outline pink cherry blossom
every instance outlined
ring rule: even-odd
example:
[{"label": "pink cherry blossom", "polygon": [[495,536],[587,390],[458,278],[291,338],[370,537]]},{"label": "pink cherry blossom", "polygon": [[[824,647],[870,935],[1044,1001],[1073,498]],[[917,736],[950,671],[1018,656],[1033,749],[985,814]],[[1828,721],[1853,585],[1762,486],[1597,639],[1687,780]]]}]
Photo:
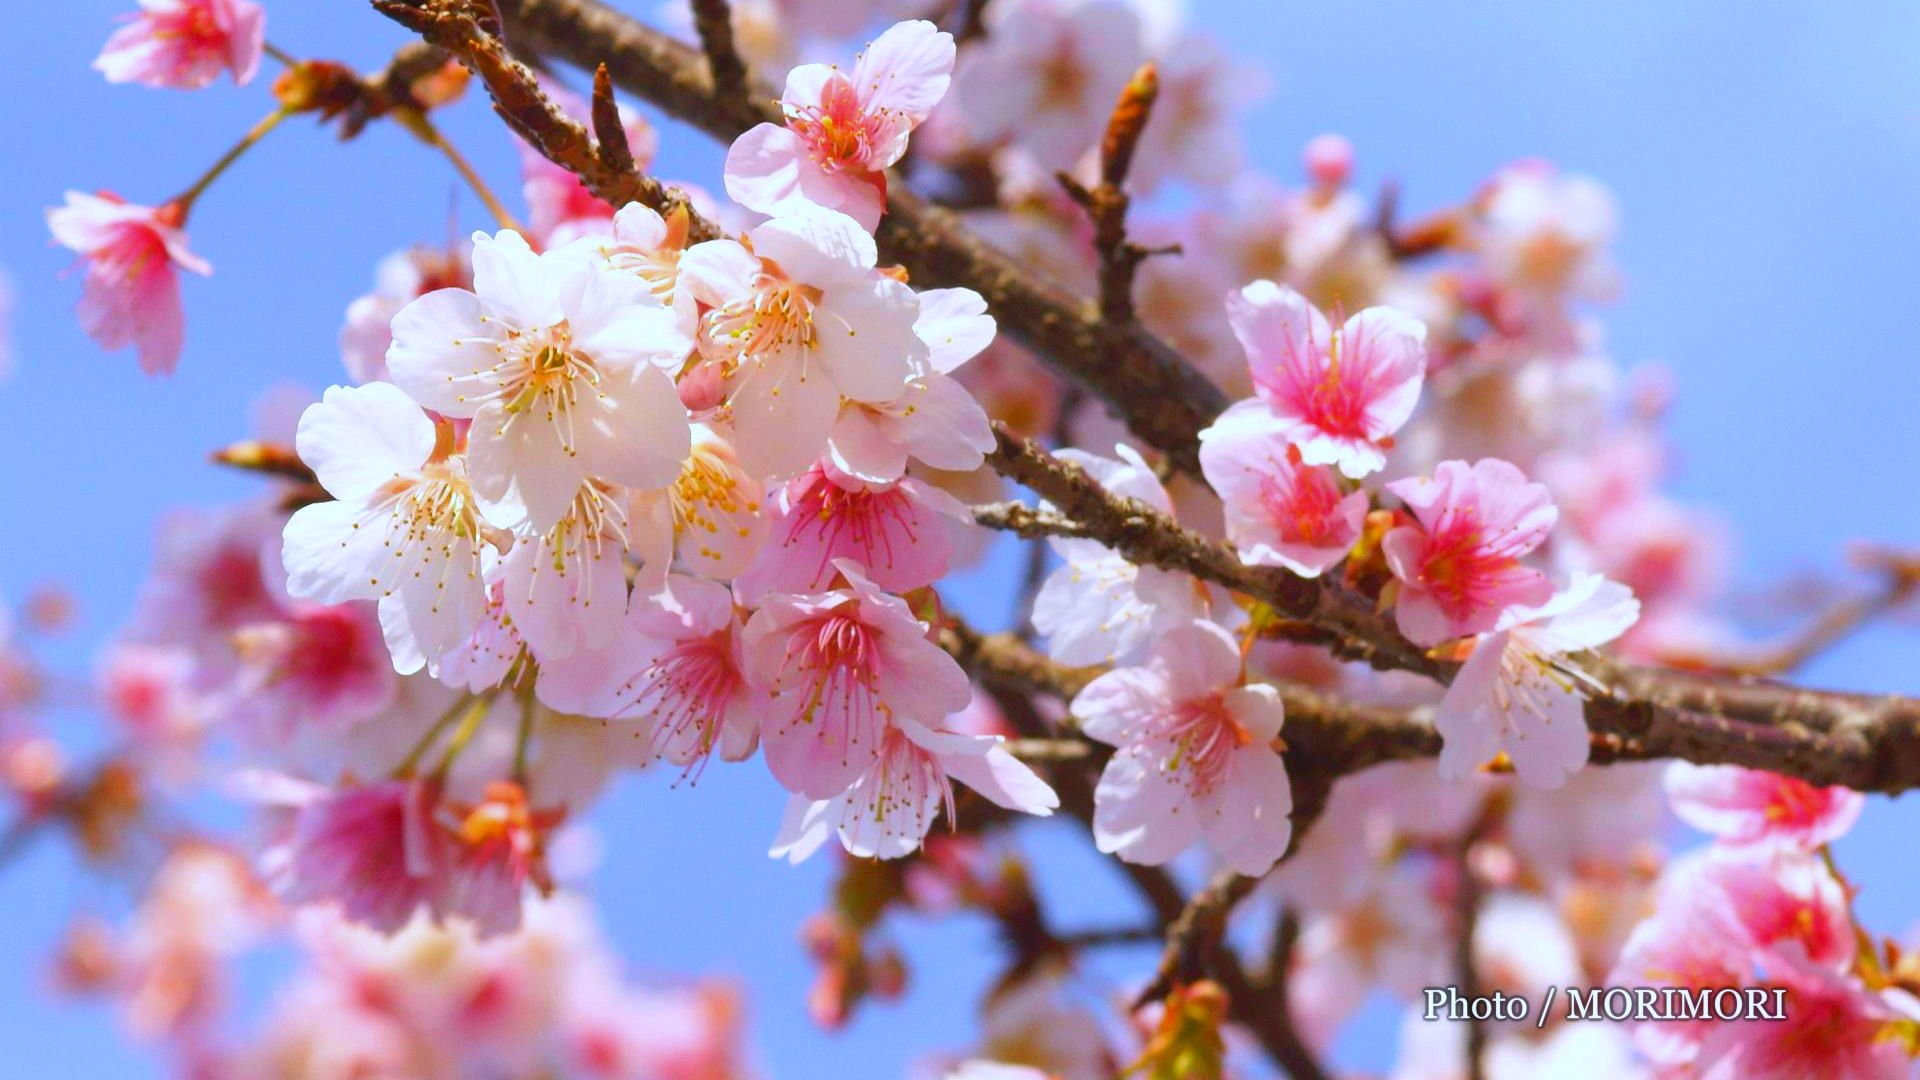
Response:
[{"label": "pink cherry blossom", "polygon": [[[1136,566],[1095,539],[1055,539],[1048,542],[1064,564],[1048,575],[1033,603],[1033,625],[1046,636],[1049,656],[1068,665],[1110,663],[1133,658],[1151,639],[1204,613],[1206,607],[1189,578],[1154,567]],[[1116,460],[1068,449],[1056,455],[1083,468],[1113,494],[1137,499],[1164,512],[1172,512],[1171,500],[1150,466],[1130,446],[1115,445]]]},{"label": "pink cherry blossom", "polygon": [[968,48],[955,73],[953,101],[972,138],[988,144],[1011,140],[1047,170],[1070,168],[1098,138],[1120,90],[1143,58],[1141,21],[1134,7],[1116,0],[1005,0],[986,7],[987,34]]},{"label": "pink cherry blossom", "polygon": [[890,724],[910,719],[933,723],[964,708],[972,696],[967,678],[954,659],[927,638],[926,627],[900,598],[888,595],[867,580],[856,564],[844,559],[835,563],[847,586],[826,593],[766,596],[745,627],[743,641],[748,679],[770,697],[762,721],[762,739],[769,768],[784,787],[814,800],[832,799],[848,788],[880,757]]},{"label": "pink cherry blossom", "polygon": [[282,843],[267,854],[265,868],[280,895],[295,904],[334,902],[348,918],[389,934],[403,927],[421,907],[437,907],[443,903],[443,873],[453,850],[448,838],[429,820],[438,797],[433,784],[419,780],[389,780],[365,785],[346,784],[334,790],[296,786],[284,780],[269,795],[292,805],[293,816]]},{"label": "pink cherry blossom", "polygon": [[876,269],[875,239],[845,215],[816,209],[763,223],[748,235],[752,251],[729,239],[696,244],[681,258],[681,284],[709,309],[702,315],[697,346],[707,362],[721,365],[734,427],[734,443],[743,463],[757,476],[785,478],[810,468],[826,445],[844,398],[862,402],[894,402],[911,376],[925,369],[928,347],[914,332],[920,305],[911,289]]},{"label": "pink cherry blossom", "polygon": [[944,812],[949,822],[954,822],[952,782],[956,778],[1002,808],[1046,817],[1059,805],[1057,796],[1030,768],[1003,749],[1002,738],[931,729],[903,716],[886,726],[879,752],[845,791],[829,799],[814,801],[797,794],[791,800],[770,855],[798,863],[814,853],[832,831],[851,855],[864,858],[900,858],[919,848],[937,815]]},{"label": "pink cherry blossom", "polygon": [[[1714,847],[1701,859],[1700,870],[1706,886],[1718,891],[1714,905],[1728,925],[1737,948],[1754,957],[1782,954],[1839,971],[1848,971],[1855,959],[1857,946],[1846,888],[1817,857],[1798,850]],[[1771,967],[1773,962],[1763,959],[1761,965]]]},{"label": "pink cherry blossom", "polygon": [[171,205],[157,209],[129,203],[110,193],[89,195],[68,191],[65,206],[47,211],[48,224],[56,241],[80,254],[86,262],[85,290],[77,310],[82,329],[106,350],[135,346],[142,371],[150,375],[169,374],[176,368],[183,343],[184,327],[176,268],[207,276],[212,266],[188,250],[182,211]]},{"label": "pink cherry blossom", "polygon": [[1617,273],[1608,261],[1606,249],[1616,228],[1617,213],[1612,196],[1602,184],[1588,177],[1560,172],[1546,162],[1532,161],[1511,166],[1500,173],[1485,196],[1480,239],[1488,267],[1500,283],[1533,303],[1564,298],[1605,299],[1617,288]]},{"label": "pink cherry blossom", "polygon": [[1779,841],[1810,850],[1831,842],[1849,831],[1866,803],[1862,794],[1842,787],[1817,787],[1802,780],[1767,771],[1728,766],[1704,766],[1677,761],[1669,765],[1665,776],[1666,788],[1675,814],[1688,824],[1734,844]]},{"label": "pink cherry blossom", "polygon": [[1336,331],[1323,314],[1297,292],[1261,279],[1227,296],[1228,319],[1245,352],[1259,401],[1269,409],[1286,438],[1298,446],[1305,464],[1337,466],[1349,478],[1359,478],[1378,470],[1385,462],[1383,447],[1410,417],[1418,401],[1425,371],[1425,325],[1393,308],[1375,307],[1358,312]]},{"label": "pink cherry blossom", "polygon": [[[1708,876],[1704,859],[1697,856],[1671,867],[1664,877],[1653,914],[1632,931],[1607,981],[1612,986],[1670,988],[1693,992],[1743,986],[1753,977],[1752,955],[1739,941],[1720,906],[1724,896]],[[1696,1056],[1700,1042],[1718,1025],[1714,1020],[1691,1019],[1636,1024],[1633,1037],[1638,1048],[1654,1062],[1670,1066],[1685,1065]]]},{"label": "pink cherry blossom", "polygon": [[167,750],[194,738],[208,719],[207,702],[195,692],[192,683],[195,667],[192,656],[181,648],[128,644],[116,647],[105,656],[99,678],[101,694],[109,714],[135,742],[152,750]]},{"label": "pink cherry blossom", "polygon": [[771,507],[767,506],[762,483],[743,467],[729,439],[711,425],[696,422],[692,428],[692,447],[676,480],[666,488],[635,490],[629,514],[629,548],[642,563],[635,588],[656,591],[676,566],[710,579],[727,580],[749,569],[767,537]]},{"label": "pink cherry blossom", "polygon": [[1398,628],[1413,643],[1429,647],[1445,640],[1494,629],[1508,607],[1545,604],[1553,589],[1545,574],[1519,562],[1542,543],[1558,517],[1545,485],[1529,482],[1519,468],[1499,459],[1484,459],[1470,466],[1460,461],[1442,461],[1431,476],[1395,481],[1386,488],[1405,502],[1419,524],[1392,529],[1383,540],[1384,553],[1400,588],[1395,607]]},{"label": "pink cherry blossom", "polygon": [[467,448],[474,492],[501,526],[521,515],[536,530],[551,529],[571,507],[581,482],[590,478],[640,488],[670,484],[690,447],[688,420],[670,379],[690,349],[673,316],[641,279],[562,253],[535,254],[518,232],[474,235],[474,290],[442,289],[415,300],[395,316],[388,362],[392,379],[416,401],[446,416],[472,419]]},{"label": "pink cherry blossom", "polygon": [[1778,966],[1769,982],[1786,990],[1785,1020],[1751,1017],[1711,1025],[1700,1042],[1693,1074],[1704,1080],[1803,1080],[1808,1077],[1836,1080],[1901,1080],[1912,1075],[1912,1059],[1893,1029],[1896,1022],[1912,1020],[1893,1009],[1885,998],[1860,986],[1857,981],[1827,968],[1792,961]]},{"label": "pink cherry blossom", "polygon": [[549,707],[590,717],[639,722],[652,753],[693,771],[717,751],[724,760],[738,761],[750,756],[757,744],[762,697],[747,687],[739,617],[727,587],[676,573],[656,595],[636,595],[621,631],[607,648],[580,652],[561,661],[543,663],[536,691]]},{"label": "pink cherry blossom", "polygon": [[824,589],[835,577],[837,560],[852,560],[875,585],[899,594],[934,582],[947,573],[954,549],[951,531],[971,519],[965,507],[945,492],[910,477],[883,484],[868,484],[824,463],[788,482],[779,498],[779,514],[772,523],[770,539],[755,566],[738,583],[748,601],[767,591],[806,592]]},{"label": "pink cherry blossom", "polygon": [[432,665],[471,636],[486,606],[485,584],[497,559],[497,548],[483,537],[484,526],[467,479],[465,461],[440,449],[435,424],[392,383],[372,383],[356,388],[334,387],[302,416],[296,447],[334,500],[303,507],[286,523],[283,552],[290,596],[329,605],[358,599],[379,600],[381,620],[396,670],[407,673]]},{"label": "pink cherry blossom", "polygon": [[611,641],[627,608],[628,593],[623,560],[627,542],[625,493],[594,482],[579,484],[572,504],[555,524],[541,533],[524,527],[499,567],[506,616],[535,656],[542,661],[566,657],[579,648],[598,648]]},{"label": "pink cherry blossom", "polygon": [[279,619],[283,602],[263,575],[282,524],[268,507],[251,505],[213,511],[179,509],[163,519],[155,535],[153,569],[137,595],[130,634],[139,640],[184,645],[206,661],[226,653],[230,635],[242,626]]},{"label": "pink cherry blossom", "polygon": [[264,47],[264,11],[249,0],[139,0],[140,12],[112,34],[93,65],[111,83],[132,82],[154,87],[197,89],[209,85],[223,69],[230,73],[235,83],[243,86],[255,76]]},{"label": "pink cherry blossom", "polygon": [[296,724],[338,730],[372,717],[393,703],[397,682],[372,605],[363,603],[324,605],[291,602],[282,618],[243,626],[235,635],[235,646],[242,663],[231,692],[238,698],[235,714],[261,736],[284,739]]},{"label": "pink cherry blossom", "polygon": [[1342,560],[1359,537],[1369,504],[1365,491],[1343,492],[1337,473],[1327,467],[1300,463],[1298,451],[1286,439],[1288,429],[1261,402],[1237,403],[1201,433],[1200,463],[1208,482],[1223,501],[1228,537],[1244,561],[1256,565],[1280,566],[1302,576],[1315,577]]},{"label": "pink cherry blossom", "polygon": [[1103,772],[1096,791],[1095,838],[1099,849],[1137,863],[1162,864],[1200,840],[1238,873],[1263,875],[1287,849],[1291,833],[1291,794],[1286,768],[1272,744],[1283,723],[1283,707],[1276,690],[1263,684],[1243,685],[1239,650],[1230,633],[1214,624],[1198,620],[1167,632],[1155,641],[1146,666],[1115,669],[1092,681],[1074,700],[1072,710],[1086,735],[1119,748]]},{"label": "pink cherry blossom", "polygon": [[443,288],[471,288],[472,278],[468,251],[462,245],[449,251],[415,248],[393,253],[381,261],[377,269],[375,289],[349,303],[339,338],[343,366],[354,383],[388,380],[386,354],[392,343],[391,323],[394,316],[412,300]]},{"label": "pink cherry blossom", "polygon": [[678,289],[679,261],[686,248],[688,221],[683,213],[670,221],[643,203],[630,203],[613,215],[610,231],[583,236],[567,247],[567,253],[598,260],[610,269],[628,272],[641,279],[658,299],[674,311],[679,330],[691,340],[696,330],[697,304],[691,294]]},{"label": "pink cherry blossom", "polygon": [[946,93],[955,58],[953,38],[929,22],[917,20],[895,24],[874,41],[846,74],[831,65],[808,64],[789,71],[781,103],[786,126],[762,123],[734,140],[727,157],[724,177],[728,194],[747,208],[775,216],[814,205],[846,214],[868,230],[874,229],[882,215],[886,193],[885,171],[905,153],[909,135]]},{"label": "pink cherry blossom", "polygon": [[1620,636],[1638,619],[1640,605],[1625,587],[1594,574],[1577,574],[1569,586],[1540,606],[1508,608],[1493,632],[1481,636],[1443,698],[1433,720],[1444,741],[1439,763],[1441,776],[1460,781],[1498,753],[1506,752],[1521,780],[1537,787],[1556,788],[1587,762],[1590,740],[1583,709],[1588,678],[1560,660],[1568,653],[1595,648]]},{"label": "pink cherry blossom", "polygon": [[920,310],[913,329],[928,348],[928,370],[911,376],[898,397],[883,403],[843,401],[831,433],[827,453],[834,466],[848,475],[883,484],[904,475],[910,457],[941,471],[962,472],[976,470],[996,443],[985,411],[951,373],[990,345],[997,329],[982,297],[969,289],[928,290],[919,294]]}]

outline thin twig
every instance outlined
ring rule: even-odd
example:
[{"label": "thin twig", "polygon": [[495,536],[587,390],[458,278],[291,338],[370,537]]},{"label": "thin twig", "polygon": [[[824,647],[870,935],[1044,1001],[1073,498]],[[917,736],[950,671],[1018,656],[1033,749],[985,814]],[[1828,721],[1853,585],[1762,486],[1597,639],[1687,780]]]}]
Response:
[{"label": "thin twig", "polygon": [[1125,221],[1131,202],[1124,184],[1158,90],[1157,66],[1150,62],[1141,66],[1122,91],[1111,114],[1100,149],[1101,180],[1090,190],[1065,171],[1057,177],[1071,198],[1088,212],[1094,227],[1094,244],[1099,264],[1098,296],[1101,318],[1109,324],[1124,325],[1134,321],[1133,286],[1139,264],[1152,254],[1177,252],[1179,247],[1147,248],[1128,240]]}]

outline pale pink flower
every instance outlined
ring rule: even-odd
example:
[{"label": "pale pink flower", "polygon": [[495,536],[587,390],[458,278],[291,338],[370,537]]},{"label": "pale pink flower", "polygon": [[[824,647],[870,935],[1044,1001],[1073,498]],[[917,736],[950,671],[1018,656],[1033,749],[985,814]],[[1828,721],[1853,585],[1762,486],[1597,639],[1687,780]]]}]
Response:
[{"label": "pale pink flower", "polygon": [[709,424],[695,423],[692,428],[692,447],[676,480],[666,488],[634,491],[629,514],[629,548],[643,562],[635,587],[644,591],[657,590],[676,566],[709,579],[728,580],[750,568],[767,536],[769,511],[761,482],[743,467],[729,439]]},{"label": "pale pink flower", "polygon": [[1285,714],[1277,691],[1263,684],[1243,685],[1240,652],[1231,634],[1214,624],[1199,619],[1157,637],[1145,666],[1114,669],[1094,680],[1073,700],[1072,709],[1087,736],[1117,747],[1097,786],[1094,831],[1099,851],[1118,854],[1125,861],[1158,865],[1201,841],[1238,873],[1263,875],[1286,850],[1291,834],[1291,794],[1287,771],[1274,745]]},{"label": "pale pink flower", "polygon": [[1410,478],[1386,486],[1405,503],[1419,524],[1392,529],[1383,540],[1384,554],[1400,588],[1395,605],[1399,630],[1413,643],[1427,647],[1445,640],[1494,629],[1508,607],[1545,604],[1553,590],[1546,575],[1519,562],[1545,540],[1558,516],[1544,485],[1530,482],[1516,466],[1498,459],[1484,459],[1470,466],[1461,461],[1441,461],[1432,477]]},{"label": "pale pink flower", "polygon": [[1047,817],[1059,805],[1057,796],[1030,768],[1006,751],[999,736],[979,736],[929,728],[902,715],[886,726],[878,754],[844,791],[832,798],[816,801],[797,794],[790,801],[770,855],[799,863],[819,848],[830,832],[836,833],[845,849],[857,858],[900,858],[919,848],[938,813],[954,823],[952,781],[958,779],[1001,808]]},{"label": "pale pink flower", "polygon": [[471,636],[486,606],[485,583],[498,556],[486,537],[461,456],[444,454],[433,423],[405,394],[388,382],[352,388],[333,387],[303,415],[295,446],[334,500],[301,507],[286,524],[282,555],[287,571],[287,592],[295,598],[331,605],[357,599],[379,600],[382,626],[397,670],[405,674],[431,664]]},{"label": "pale pink flower", "polygon": [[683,215],[670,222],[656,211],[640,203],[629,203],[613,215],[609,231],[577,238],[566,250],[568,254],[597,260],[608,268],[633,274],[646,284],[655,297],[674,311],[679,330],[691,340],[696,330],[697,304],[690,293],[677,289],[680,259],[686,248],[688,221]]},{"label": "pale pink flower", "polygon": [[786,484],[779,497],[779,516],[771,523],[771,536],[755,566],[737,583],[748,604],[765,592],[810,592],[827,588],[837,574],[836,562],[850,559],[878,587],[898,594],[933,583],[948,572],[954,548],[951,532],[972,519],[964,506],[946,492],[909,477],[877,485],[853,478],[824,462]]},{"label": "pale pink flower", "polygon": [[691,445],[688,420],[670,379],[690,349],[672,314],[640,278],[561,253],[535,254],[519,234],[508,230],[491,237],[476,232],[473,250],[474,290],[442,289],[413,301],[395,317],[388,363],[394,382],[420,403],[448,417],[472,418],[467,454],[474,492],[503,527],[522,515],[534,530],[551,529],[570,508],[582,481],[591,478],[633,487],[659,487],[672,482]]},{"label": "pale pink flower", "polygon": [[564,657],[581,648],[600,648],[613,638],[626,611],[628,594],[624,563],[626,547],[626,494],[591,481],[579,484],[571,505],[551,527],[541,532],[523,527],[499,567],[505,616],[537,658],[543,662]]},{"label": "pale pink flower", "polygon": [[1611,193],[1598,181],[1576,174],[1561,173],[1545,162],[1529,161],[1501,170],[1484,199],[1479,235],[1480,248],[1487,267],[1500,284],[1530,302],[1608,298],[1617,288],[1617,272],[1607,259],[1607,250],[1617,226],[1617,213]]},{"label": "pale pink flower", "polygon": [[1864,795],[1843,787],[1817,787],[1799,779],[1770,772],[1725,765],[1706,766],[1676,760],[1668,766],[1664,781],[1674,813],[1685,823],[1735,845],[1778,840],[1810,851],[1831,842],[1850,830],[1864,806]]},{"label": "pale pink flower", "polygon": [[1392,307],[1362,309],[1337,330],[1315,306],[1294,290],[1260,279],[1227,296],[1229,323],[1245,351],[1258,400],[1270,410],[1286,439],[1298,446],[1305,464],[1338,466],[1347,477],[1360,478],[1378,470],[1386,462],[1383,448],[1410,417],[1418,401],[1425,370],[1425,325]]},{"label": "pale pink flower", "polygon": [[1537,607],[1519,606],[1506,610],[1493,631],[1480,637],[1440,703],[1433,723],[1444,739],[1438,770],[1445,779],[1463,780],[1498,753],[1505,752],[1522,781],[1535,786],[1555,789],[1588,761],[1589,734],[1584,715],[1585,692],[1594,686],[1590,676],[1561,659],[1570,653],[1596,648],[1624,634],[1639,617],[1640,604],[1625,587],[1594,574],[1576,574],[1568,587]]},{"label": "pale pink flower", "polygon": [[442,656],[437,677],[444,685],[477,693],[500,685],[516,662],[525,653],[525,645],[508,612],[505,584],[497,575],[487,588],[485,609],[474,632],[463,642]]},{"label": "pale pink flower", "polygon": [[168,514],[156,528],[152,570],[136,596],[131,634],[141,640],[186,645],[205,657],[222,654],[232,632],[243,625],[276,619],[281,615],[281,600],[262,573],[282,525],[277,514],[266,507],[252,505],[210,511],[182,509]]},{"label": "pale pink flower", "polygon": [[951,373],[992,343],[997,327],[982,297],[967,288],[928,290],[918,294],[920,310],[913,329],[928,348],[927,371],[912,375],[898,397],[878,404],[844,400],[828,441],[828,457],[837,469],[870,482],[883,483],[902,477],[910,457],[936,470],[959,473],[978,469],[995,442],[987,414]]},{"label": "pale pink flower", "polygon": [[1311,578],[1340,562],[1359,538],[1369,504],[1365,491],[1344,492],[1337,474],[1330,467],[1304,464],[1286,436],[1288,429],[1260,402],[1242,402],[1232,407],[1200,434],[1202,472],[1223,503],[1227,537],[1245,563],[1280,567]]},{"label": "pale pink flower", "polygon": [[244,85],[255,76],[264,47],[264,13],[260,6],[247,0],[139,0],[140,12],[112,34],[93,65],[111,83],[133,82],[154,87],[197,89],[210,84],[224,68],[237,84]]},{"label": "pale pink flower", "polygon": [[578,652],[562,661],[542,663],[536,688],[542,702],[563,712],[643,724],[640,737],[654,754],[693,771],[717,751],[724,760],[739,761],[751,755],[757,744],[762,696],[749,689],[744,671],[740,621],[729,589],[712,582],[676,573],[655,595],[636,595],[618,636],[604,649]]},{"label": "pale pink flower", "polygon": [[1710,1025],[1700,1042],[1692,1074],[1704,1080],[1801,1080],[1816,1076],[1826,1080],[1902,1080],[1912,1075],[1912,1060],[1893,1025],[1912,1020],[1893,1008],[1885,997],[1865,989],[1852,977],[1816,965],[1788,961],[1771,969],[1768,984],[1785,988],[1784,1020],[1750,1017]]},{"label": "pale pink flower", "polygon": [[110,717],[137,743],[151,749],[167,750],[197,735],[207,720],[207,703],[194,689],[195,665],[190,653],[174,647],[127,644],[112,647],[102,662],[99,678],[100,693]]},{"label": "pale pink flower", "polygon": [[697,344],[706,362],[720,365],[740,459],[756,476],[785,478],[809,468],[825,448],[843,399],[879,403],[897,400],[911,376],[925,370],[929,347],[914,333],[920,303],[911,289],[876,269],[877,251],[873,238],[845,215],[816,209],[764,223],[748,234],[752,252],[733,240],[714,240],[694,246],[682,257],[680,284],[710,309],[702,316]]},{"label": "pale pink flower", "polygon": [[964,708],[972,696],[967,677],[950,655],[927,639],[927,628],[900,598],[881,592],[847,559],[835,563],[848,585],[820,594],[767,596],[747,624],[743,639],[747,674],[752,685],[771,696],[762,720],[762,739],[769,768],[785,788],[811,799],[832,799],[850,786],[880,757],[889,725],[908,718],[932,723]]},{"label": "pale pink flower", "polygon": [[[1050,539],[1049,544],[1064,563],[1047,577],[1033,603],[1033,624],[1047,639],[1047,650],[1052,659],[1075,666],[1122,661],[1133,656],[1152,639],[1205,613],[1205,605],[1189,577],[1154,567],[1138,567],[1094,539]],[[1111,493],[1139,500],[1164,512],[1171,512],[1171,501],[1150,466],[1128,445],[1115,445],[1116,461],[1070,449],[1056,455],[1084,468]]]},{"label": "pale pink flower", "polygon": [[233,636],[240,667],[230,692],[236,696],[236,714],[271,738],[284,738],[297,727],[342,729],[380,713],[395,700],[397,681],[372,604],[357,603],[324,605],[291,602],[282,618],[242,626]]},{"label": "pale pink flower", "polygon": [[[1653,915],[1634,929],[1606,983],[1626,987],[1668,987],[1691,992],[1744,986],[1753,975],[1753,958],[1735,936],[1720,906],[1724,896],[1705,873],[1706,861],[1697,856],[1671,867],[1663,879]],[[1700,1043],[1717,1025],[1713,1020],[1675,1020],[1635,1024],[1634,1041],[1642,1053],[1655,1062],[1670,1067],[1693,1061]]]},{"label": "pale pink flower", "polygon": [[129,203],[110,193],[88,195],[69,191],[65,206],[48,210],[47,221],[56,242],[79,253],[86,262],[85,290],[77,310],[82,329],[104,349],[116,350],[133,344],[142,370],[150,375],[169,374],[176,368],[183,343],[184,323],[175,268],[203,275],[211,274],[212,266],[188,250],[182,210],[172,205],[157,209]]},{"label": "pale pink flower", "polygon": [[1051,1080],[1051,1075],[1041,1069],[1024,1065],[1014,1065],[982,1060],[967,1060],[959,1063],[942,1075],[942,1080]]},{"label": "pale pink flower", "polygon": [[412,300],[443,288],[471,288],[472,278],[468,249],[458,245],[449,251],[415,248],[393,253],[382,260],[377,269],[375,290],[350,302],[339,337],[342,360],[349,377],[356,383],[389,380],[385,358],[392,342],[391,324],[394,316]]},{"label": "pale pink flower", "polygon": [[947,92],[955,57],[953,38],[927,21],[896,23],[870,44],[847,74],[832,65],[808,64],[790,70],[781,102],[786,126],[762,123],[734,140],[726,159],[725,182],[728,194],[747,208],[774,216],[816,206],[845,213],[869,231],[875,228],[885,207],[886,172],[906,151],[909,135]]},{"label": "pale pink flower", "polygon": [[1099,137],[1118,94],[1143,58],[1141,22],[1133,6],[1113,0],[1005,0],[986,7],[987,35],[969,46],[955,73],[953,103],[974,139],[989,143],[1011,140],[1049,170],[1070,168]]}]

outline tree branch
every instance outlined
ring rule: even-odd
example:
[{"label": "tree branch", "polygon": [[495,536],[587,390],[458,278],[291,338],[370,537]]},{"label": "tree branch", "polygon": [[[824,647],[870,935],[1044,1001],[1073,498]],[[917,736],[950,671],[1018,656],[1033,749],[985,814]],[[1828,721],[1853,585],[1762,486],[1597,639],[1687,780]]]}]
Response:
[{"label": "tree branch", "polygon": [[729,3],[725,0],[690,0],[694,23],[707,60],[710,79],[716,96],[723,97],[745,96],[749,73],[735,46]]},{"label": "tree branch", "polygon": [[1056,176],[1071,198],[1089,214],[1094,227],[1094,245],[1099,264],[1098,301],[1102,321],[1116,326],[1134,322],[1133,287],[1138,267],[1149,255],[1178,252],[1178,246],[1149,249],[1129,241],[1125,226],[1131,200],[1124,186],[1131,162],[1158,92],[1157,68],[1152,62],[1142,65],[1122,91],[1112,113],[1101,146],[1101,181],[1090,190],[1064,170]]},{"label": "tree branch", "polygon": [[[374,8],[456,56],[486,84],[497,112],[514,131],[550,160],[576,174],[596,196],[616,207],[638,201],[664,214],[680,211],[689,214],[689,237],[697,242],[722,236],[722,229],[693,211],[684,194],[635,169],[623,136],[616,142],[597,144],[582,124],[565,113],[546,96],[532,70],[509,54],[500,38],[490,30],[490,11],[484,0],[373,0]],[[607,133],[596,114],[596,125],[607,139]]]},{"label": "tree branch", "polygon": [[[1893,793],[1920,786],[1920,703],[1897,695],[1875,696],[1797,689],[1755,679],[1679,672],[1633,665],[1590,654],[1578,662],[1604,689],[1586,703],[1589,731],[1601,737],[1598,760],[1676,757],[1702,764],[1732,764],[1774,771],[1823,786],[1840,785],[1863,791]],[[1405,640],[1371,602],[1328,578],[1304,579],[1275,568],[1245,566],[1228,547],[1186,530],[1155,508],[1108,492],[1084,471],[999,428],[999,444],[989,459],[998,470],[1049,500],[1057,511],[1015,509],[1004,504],[978,509],[975,520],[991,525],[1002,523],[1024,535],[1056,535],[1098,539],[1131,561],[1187,573],[1268,604],[1277,612],[1315,627],[1335,655],[1450,682],[1459,665],[1434,658]]]}]

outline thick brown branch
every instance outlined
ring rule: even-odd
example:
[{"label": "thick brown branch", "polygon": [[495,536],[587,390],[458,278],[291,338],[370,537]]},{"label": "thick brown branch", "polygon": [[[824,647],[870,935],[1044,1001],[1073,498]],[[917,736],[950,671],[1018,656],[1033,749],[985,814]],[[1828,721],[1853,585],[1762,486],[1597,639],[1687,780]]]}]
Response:
[{"label": "thick brown branch", "polygon": [[[1796,689],[1760,680],[1693,674],[1625,664],[1591,655],[1579,662],[1607,691],[1593,694],[1585,710],[1590,730],[1602,739],[1599,760],[1677,757],[1698,763],[1720,763],[1772,770],[1817,784],[1892,793],[1920,786],[1920,702],[1898,696],[1874,696]],[[982,508],[976,521],[1006,524],[1029,537],[1059,526],[1060,535],[1097,538],[1133,562],[1185,572],[1271,605],[1279,614],[1315,627],[1335,654],[1449,683],[1458,665],[1434,659],[1404,639],[1370,602],[1328,579],[1303,579],[1276,569],[1245,566],[1226,546],[1186,530],[1155,508],[1109,493],[1082,470],[1001,429],[992,465],[1049,500],[1058,510],[1052,513],[999,506]]]},{"label": "thick brown branch", "polygon": [[744,96],[748,80],[747,69],[735,46],[730,6],[727,0],[691,0],[694,24],[707,60],[709,73],[714,92],[719,98]]},{"label": "thick brown branch", "polygon": [[[1224,395],[1163,342],[1134,322],[1118,326],[1101,319],[1094,305],[1032,272],[1031,268],[980,239],[950,212],[932,207],[896,176],[889,181],[888,211],[875,235],[883,257],[905,267],[918,287],[965,286],[980,293],[1002,327],[1057,369],[1105,401],[1145,443],[1163,449],[1178,468],[1198,476],[1197,435],[1225,406]],[[736,99],[716,94],[700,52],[592,0],[517,0],[508,8],[513,29],[543,54],[589,68],[604,61],[614,82],[725,142],[760,123],[783,123],[771,90],[756,86]]]}]

